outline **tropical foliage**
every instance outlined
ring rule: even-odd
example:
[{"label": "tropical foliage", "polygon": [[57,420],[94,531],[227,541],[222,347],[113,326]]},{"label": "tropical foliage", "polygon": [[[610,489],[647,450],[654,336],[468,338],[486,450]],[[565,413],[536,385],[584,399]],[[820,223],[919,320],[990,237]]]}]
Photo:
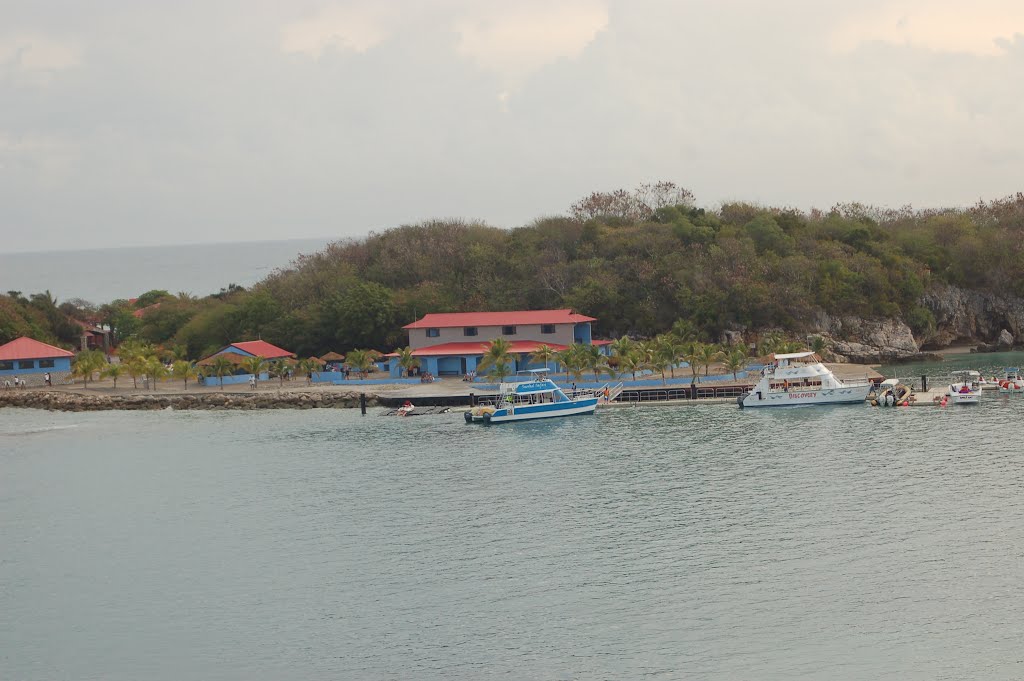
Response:
[{"label": "tropical foliage", "polygon": [[[574,203],[565,216],[540,219],[511,231],[462,220],[429,221],[374,233],[364,239],[340,242],[301,258],[249,289],[232,285],[203,298],[160,290],[146,292],[134,301],[118,300],[97,307],[82,301],[59,301],[47,292],[27,295],[15,290],[0,296],[0,344],[23,334],[67,347],[77,345],[83,323],[108,325],[117,343],[130,339],[177,351],[173,359],[199,359],[236,340],[260,338],[308,357],[332,349],[370,348],[387,351],[407,343],[402,326],[427,311],[572,308],[597,318],[600,335],[651,339],[670,330],[679,342],[714,341],[737,331],[750,341],[771,328],[790,338],[804,333],[824,314],[903,318],[923,341],[936,331],[935,309],[926,305],[923,293],[942,284],[1024,297],[1024,193],[963,208],[932,210],[886,210],[858,204],[839,204],[828,210],[803,211],[735,202],[712,209],[697,206],[688,191],[667,182],[628,191],[596,192]],[[640,360],[664,364],[664,351]]]}]

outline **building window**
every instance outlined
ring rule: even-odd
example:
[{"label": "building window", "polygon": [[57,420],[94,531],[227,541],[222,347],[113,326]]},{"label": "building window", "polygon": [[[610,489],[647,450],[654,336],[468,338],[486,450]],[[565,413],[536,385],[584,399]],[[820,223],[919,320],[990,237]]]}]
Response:
[{"label": "building window", "polygon": [[428,328],[426,331],[426,336],[431,338],[440,336],[439,328]]},{"label": "building window", "polygon": [[464,327],[464,336],[478,336],[478,331],[477,327]]},{"label": "building window", "polygon": [[43,359],[39,361],[39,368],[52,368],[56,365],[53,359]]},{"label": "building window", "polygon": [[502,335],[516,335],[516,326],[502,326]]},{"label": "building window", "polygon": [[556,326],[553,324],[545,324],[541,326],[541,334],[552,334],[556,333]]},{"label": "building window", "polygon": [[23,370],[26,369],[31,369],[35,368],[35,362],[31,360],[26,361],[18,361],[18,368]]},{"label": "building window", "polygon": [[14,369],[14,365],[13,361],[0,361],[0,371],[9,371]]}]

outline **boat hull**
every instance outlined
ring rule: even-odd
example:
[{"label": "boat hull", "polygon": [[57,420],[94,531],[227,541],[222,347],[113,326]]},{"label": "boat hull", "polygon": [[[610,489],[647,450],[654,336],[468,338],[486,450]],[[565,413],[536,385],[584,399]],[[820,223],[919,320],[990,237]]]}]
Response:
[{"label": "boat hull", "polygon": [[980,393],[955,393],[951,394],[947,393],[949,398],[948,403],[952,404],[961,405],[980,404]]},{"label": "boat hull", "polygon": [[598,402],[596,397],[567,403],[563,407],[561,403],[551,403],[519,406],[511,410],[504,408],[499,409],[492,413],[484,416],[484,423],[492,424],[580,415],[594,413]]},{"label": "boat hull", "polygon": [[786,406],[849,404],[864,403],[871,389],[870,385],[862,386],[846,386],[839,388],[829,388],[816,391],[804,392],[793,390],[789,392],[776,392],[758,395],[756,391],[745,395],[739,401],[739,406],[743,408],[777,407]]}]

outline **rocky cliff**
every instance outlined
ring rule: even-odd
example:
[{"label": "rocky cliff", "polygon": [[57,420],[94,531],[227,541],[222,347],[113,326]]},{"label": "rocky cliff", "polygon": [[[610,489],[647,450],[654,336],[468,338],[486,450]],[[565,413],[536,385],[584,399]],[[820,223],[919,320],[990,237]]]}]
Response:
[{"label": "rocky cliff", "polygon": [[1013,296],[967,290],[952,286],[935,286],[922,296],[921,304],[935,315],[936,330],[921,340],[925,348],[941,348],[957,342],[987,343],[1013,346],[1015,339],[1024,338],[1024,299]]}]

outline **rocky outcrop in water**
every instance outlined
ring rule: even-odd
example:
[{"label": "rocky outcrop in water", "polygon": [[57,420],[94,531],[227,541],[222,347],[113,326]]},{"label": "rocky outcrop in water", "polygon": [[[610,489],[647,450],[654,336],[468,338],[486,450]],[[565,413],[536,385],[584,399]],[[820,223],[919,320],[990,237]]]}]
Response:
[{"label": "rocky outcrop in water", "polygon": [[[359,392],[286,392],[240,393],[150,394],[105,395],[65,391],[27,390],[12,390],[0,393],[0,407],[21,407],[73,412],[113,410],[159,410],[169,408],[179,410],[235,410],[280,409],[354,408],[359,406]],[[372,407],[378,404],[376,395],[367,394],[367,404]]]}]

